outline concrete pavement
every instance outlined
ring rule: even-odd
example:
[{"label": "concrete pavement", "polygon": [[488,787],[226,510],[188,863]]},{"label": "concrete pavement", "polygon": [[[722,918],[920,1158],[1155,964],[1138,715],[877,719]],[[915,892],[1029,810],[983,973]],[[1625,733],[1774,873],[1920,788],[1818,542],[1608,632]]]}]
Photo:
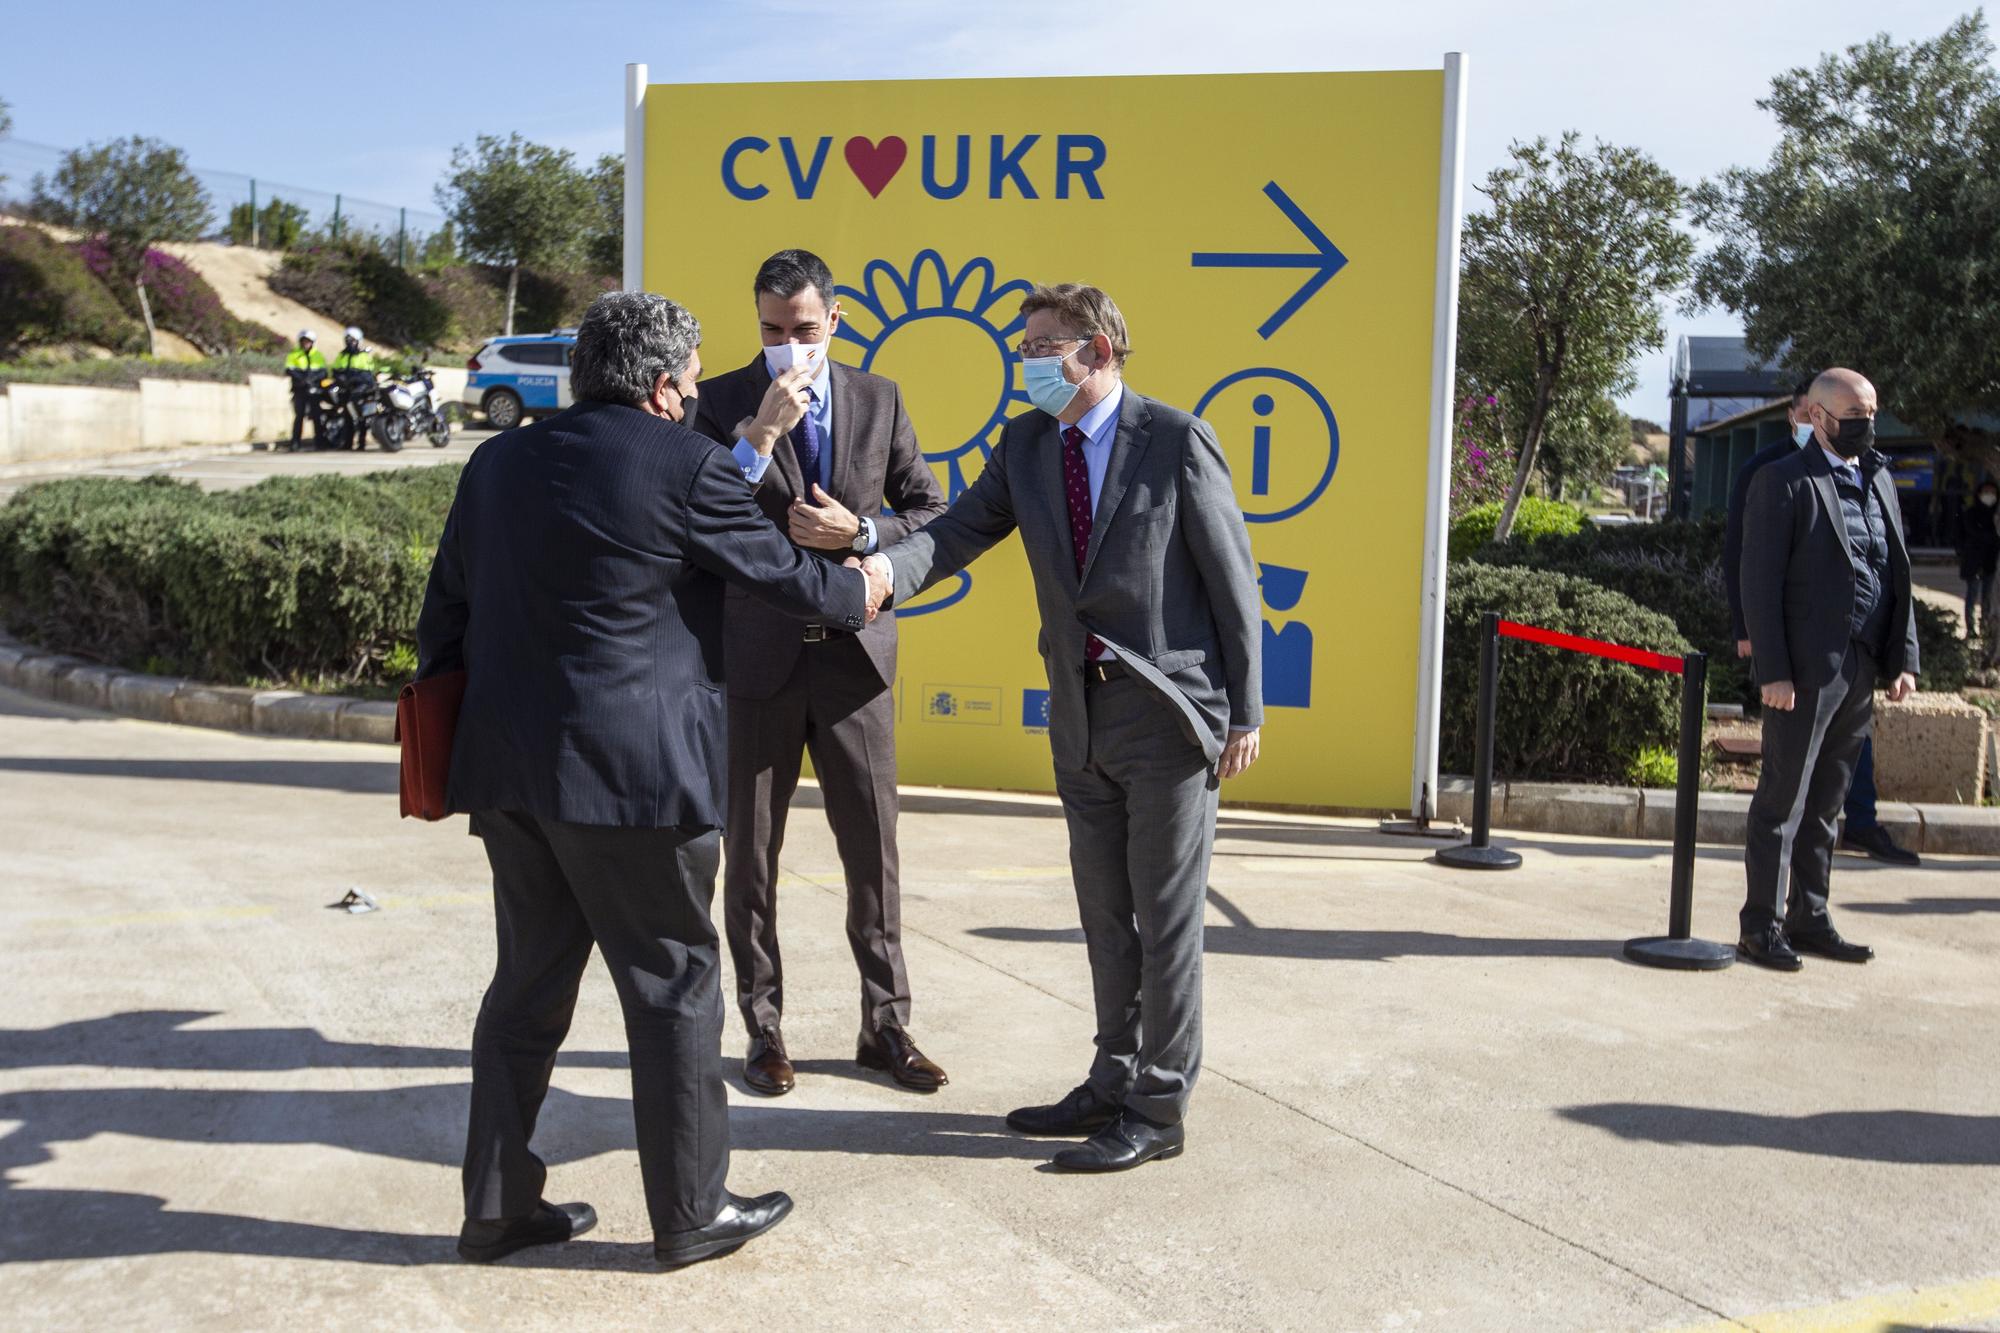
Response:
[{"label": "concrete pavement", "polygon": [[[621,1026],[607,977],[594,965],[539,1133],[555,1198],[593,1201],[604,1222],[587,1240],[476,1270],[453,1261],[468,1038],[493,948],[483,855],[463,826],[395,821],[393,753],[381,747],[277,740],[118,720],[0,691],[0,1173],[0,1325],[427,1327],[763,1323],[853,1326],[1559,1329],[1923,1327],[2000,1328],[2000,981],[2000,860],[1938,858],[1916,872],[1841,859],[1842,926],[1882,951],[1873,966],[1686,976],[1624,964],[1618,943],[1663,928],[1668,880],[1664,847],[1510,835],[1527,864],[1514,874],[1451,873],[1360,822],[1225,814],[1208,920],[1208,1060],[1184,1158],[1114,1178],[1068,1178],[1039,1170],[1049,1151],[1000,1127],[1009,1106],[1058,1096],[1084,1072],[1091,1026],[1061,820],[1047,800],[912,791],[903,820],[906,931],[919,1041],[954,1077],[936,1097],[911,1096],[851,1065],[857,1005],[833,844],[806,793],[786,854],[787,1034],[802,1075],[794,1096],[765,1102],[732,1087],[735,1189],[793,1191],[794,1218],[735,1257],[673,1275],[653,1272],[632,1144]],[[1696,933],[1728,939],[1741,878],[1735,853],[1705,847],[1698,875]],[[323,907],[358,885],[384,904],[356,917]]]}]

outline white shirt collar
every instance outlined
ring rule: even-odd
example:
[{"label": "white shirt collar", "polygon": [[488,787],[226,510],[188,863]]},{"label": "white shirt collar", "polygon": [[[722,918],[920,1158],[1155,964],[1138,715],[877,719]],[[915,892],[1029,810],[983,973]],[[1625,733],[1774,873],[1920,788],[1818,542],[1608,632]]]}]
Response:
[{"label": "white shirt collar", "polygon": [[1821,451],[1832,468],[1837,472],[1847,473],[1858,475],[1859,467],[1859,459],[1847,459],[1820,444]]},{"label": "white shirt collar", "polygon": [[1122,381],[1118,381],[1105,397],[1091,407],[1076,424],[1088,441],[1099,442],[1108,424],[1116,420],[1122,399]]}]

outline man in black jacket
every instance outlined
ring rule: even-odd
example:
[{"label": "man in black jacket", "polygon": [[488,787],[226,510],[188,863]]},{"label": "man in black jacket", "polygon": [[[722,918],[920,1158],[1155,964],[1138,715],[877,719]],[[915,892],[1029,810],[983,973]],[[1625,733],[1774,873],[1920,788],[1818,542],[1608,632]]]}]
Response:
[{"label": "man in black jacket", "polygon": [[757,508],[730,453],[689,428],[697,400],[699,324],[683,308],[657,295],[612,292],[595,301],[579,327],[572,362],[573,409],[486,441],[467,464],[438,549],[419,625],[420,676],[466,671],[448,785],[449,808],[470,813],[493,868],[499,961],[476,1022],[460,1254],[477,1262],[579,1234],[596,1221],[588,1205],[543,1202],[544,1165],[528,1146],[593,944],[601,949],[626,1015],[639,1161],[659,1260],[674,1267],[726,1253],[780,1222],[792,1204],[781,1192],[747,1200],[727,1192],[728,1115],[719,1054],[722,1015],[717,934],[710,913],[725,795],[722,629],[725,580],[798,617],[859,631],[887,594],[858,573],[795,549]]},{"label": "man in black jacket", "polygon": [[[1728,500],[1723,561],[1726,590],[1737,658],[1752,657],[1752,645],[1744,617],[1741,592],[1740,564],[1743,547],[1744,512],[1751,481],[1758,471],[1812,443],[1814,431],[1806,404],[1814,378],[1809,376],[1795,384],[1787,414],[1790,436],[1754,454],[1735,475]],[[1920,864],[1919,856],[1896,843],[1887,827],[1879,823],[1871,737],[1863,743],[1844,804],[1839,845],[1842,850],[1860,852],[1888,864],[1913,867]]]},{"label": "man in black jacket", "polygon": [[1894,702],[1913,692],[1919,664],[1909,562],[1895,491],[1874,441],[1875,389],[1855,371],[1826,370],[1813,383],[1806,409],[1814,440],[1755,474],[1745,507],[1741,597],[1763,709],[1763,768],[1749,813],[1746,846],[1747,897],[1741,913],[1740,955],[1762,965],[1797,971],[1802,951],[1845,962],[1866,962],[1873,951],[1840,937],[1827,909],[1835,820],[1872,723],[1873,689],[1879,680]]}]

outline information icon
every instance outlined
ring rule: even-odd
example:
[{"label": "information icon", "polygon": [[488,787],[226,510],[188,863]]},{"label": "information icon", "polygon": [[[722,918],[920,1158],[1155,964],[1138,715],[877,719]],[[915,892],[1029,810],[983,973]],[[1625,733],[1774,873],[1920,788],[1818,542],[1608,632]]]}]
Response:
[{"label": "information icon", "polygon": [[1281,522],[1307,510],[1323,495],[1337,470],[1340,434],[1333,409],[1316,387],[1296,373],[1274,368],[1248,368],[1225,377],[1204,393],[1194,409],[1216,432],[1230,466],[1240,507],[1247,523]]}]

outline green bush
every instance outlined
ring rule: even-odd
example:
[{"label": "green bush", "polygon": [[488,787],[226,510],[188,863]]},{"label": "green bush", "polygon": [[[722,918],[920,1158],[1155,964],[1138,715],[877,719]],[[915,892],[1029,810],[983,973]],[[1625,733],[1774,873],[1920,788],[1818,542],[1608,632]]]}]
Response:
[{"label": "green bush", "polygon": [[35,226],[0,225],[0,359],[11,358],[30,348],[82,344],[106,348],[116,352],[136,353],[145,350],[144,325],[127,314],[73,247],[56,240]]},{"label": "green bush", "polygon": [[1745,665],[1737,657],[1729,620],[1722,557],[1724,526],[1721,514],[1697,520],[1607,526],[1585,525],[1574,533],[1531,543],[1486,544],[1472,557],[1485,563],[1550,570],[1584,578],[1667,616],[1694,647],[1708,654],[1708,697],[1713,701],[1755,704],[1756,692]]},{"label": "green bush", "polygon": [[[1496,773],[1504,777],[1625,781],[1635,758],[1650,746],[1672,746],[1677,738],[1679,677],[1550,647],[1508,640],[1502,643],[1495,751]],[[1449,568],[1445,614],[1441,760],[1447,771],[1471,773],[1477,724],[1477,664],[1481,613],[1493,610],[1510,620],[1669,654],[1684,654],[1689,646],[1666,617],[1586,580],[1546,571],[1459,562]]]},{"label": "green bush", "polygon": [[457,467],[423,467],[369,476],[276,478],[239,492],[214,495],[172,480],[69,479],[26,488],[0,510],[0,605],[10,628],[47,647],[142,669],[166,669],[220,682],[265,679],[382,683],[407,662],[397,649],[412,637],[432,553],[456,484]]},{"label": "green bush", "polygon": [[1956,692],[1966,684],[1973,669],[1973,654],[1970,644],[1958,635],[1960,618],[1956,612],[1934,606],[1920,599],[1915,602],[1916,623],[1920,662],[1919,688],[1926,691]]},{"label": "green bush", "polygon": [[1660,745],[1643,747],[1628,763],[1627,779],[1632,785],[1649,788],[1672,788],[1678,783],[1678,756],[1676,750]]},{"label": "green bush", "polygon": [[417,277],[371,247],[358,243],[325,245],[288,253],[270,280],[271,289],[325,314],[342,324],[360,326],[370,342],[407,347],[441,346],[450,332],[451,314]]},{"label": "green bush", "polygon": [[[1545,538],[1574,534],[1586,525],[1584,513],[1574,506],[1533,496],[1524,496],[1516,513],[1515,522],[1507,546],[1529,547]],[[1503,508],[1502,501],[1489,501],[1469,508],[1451,524],[1449,535],[1449,554],[1452,559],[1468,559],[1482,547],[1491,543]]]},{"label": "green bush", "polygon": [[243,353],[191,362],[162,361],[140,356],[97,358],[46,364],[0,364],[0,386],[10,382],[80,385],[93,387],[136,388],[141,379],[152,378],[242,384],[251,372],[282,376],[284,372],[284,357],[274,353]]}]

